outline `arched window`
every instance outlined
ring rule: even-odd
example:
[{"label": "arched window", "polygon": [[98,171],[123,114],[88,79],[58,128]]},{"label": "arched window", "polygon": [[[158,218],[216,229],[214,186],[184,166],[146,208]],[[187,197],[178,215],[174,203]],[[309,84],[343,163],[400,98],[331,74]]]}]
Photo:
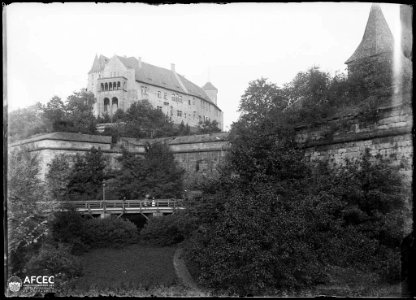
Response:
[{"label": "arched window", "polygon": [[120,89],[120,82],[117,82],[117,89]]},{"label": "arched window", "polygon": [[113,114],[117,111],[118,107],[118,99],[115,97],[113,97],[112,100],[112,114]]},{"label": "arched window", "polygon": [[110,81],[109,85],[109,89],[111,92],[112,88],[112,83]]},{"label": "arched window", "polygon": [[113,84],[113,89],[116,90],[117,89],[117,85],[115,81]]},{"label": "arched window", "polygon": [[104,91],[104,85],[105,84],[101,83],[101,91]]},{"label": "arched window", "polygon": [[104,111],[105,113],[108,112],[109,104],[110,106],[110,100],[108,98],[104,98]]},{"label": "arched window", "polygon": [[108,91],[108,83],[105,83],[105,91]]}]

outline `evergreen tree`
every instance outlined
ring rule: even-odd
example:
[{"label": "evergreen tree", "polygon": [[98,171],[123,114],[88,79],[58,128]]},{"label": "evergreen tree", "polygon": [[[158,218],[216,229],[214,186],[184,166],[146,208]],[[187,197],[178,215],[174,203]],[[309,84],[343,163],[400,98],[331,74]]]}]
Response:
[{"label": "evergreen tree", "polygon": [[49,169],[46,175],[46,182],[52,198],[59,201],[67,200],[67,187],[69,182],[69,178],[71,171],[70,165],[69,160],[70,162],[70,157],[66,155],[62,154],[54,157],[54,159],[48,165]]},{"label": "evergreen tree", "polygon": [[105,170],[106,162],[100,149],[93,148],[84,155],[77,154],[75,157],[75,161],[70,173],[67,187],[68,191],[68,196],[73,200],[94,200],[99,198],[101,194],[101,190],[103,182],[106,178]]},{"label": "evergreen tree", "polygon": [[170,151],[167,145],[159,143],[146,145],[146,152],[143,158],[138,157],[124,150],[120,162],[122,166],[115,179],[115,185],[120,198],[134,199],[143,198],[147,193],[156,198],[171,197],[182,197],[183,187],[182,179],[184,171],[178,168],[173,155]]}]

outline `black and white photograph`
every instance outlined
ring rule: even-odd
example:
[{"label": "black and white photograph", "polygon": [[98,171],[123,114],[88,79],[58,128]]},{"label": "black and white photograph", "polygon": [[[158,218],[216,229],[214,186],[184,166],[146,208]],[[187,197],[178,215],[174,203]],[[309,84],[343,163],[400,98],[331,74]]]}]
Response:
[{"label": "black and white photograph", "polygon": [[415,298],[415,250],[412,178],[413,174],[413,4],[354,2],[306,2],[182,3],[16,2],[3,5],[3,221],[5,297],[201,297],[300,297]]}]

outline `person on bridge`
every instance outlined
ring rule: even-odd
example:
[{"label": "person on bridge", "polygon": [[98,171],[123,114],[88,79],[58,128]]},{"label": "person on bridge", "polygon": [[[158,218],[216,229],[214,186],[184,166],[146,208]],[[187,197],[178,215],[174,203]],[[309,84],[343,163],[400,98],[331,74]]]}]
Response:
[{"label": "person on bridge", "polygon": [[150,196],[151,195],[147,194],[145,196],[144,206],[148,206],[148,205],[150,201],[149,202]]}]

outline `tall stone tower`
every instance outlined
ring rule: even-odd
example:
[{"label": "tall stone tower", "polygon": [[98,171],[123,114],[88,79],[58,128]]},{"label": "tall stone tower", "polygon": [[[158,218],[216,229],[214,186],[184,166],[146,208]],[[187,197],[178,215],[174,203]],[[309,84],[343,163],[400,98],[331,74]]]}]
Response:
[{"label": "tall stone tower", "polygon": [[353,54],[345,63],[348,67],[348,72],[351,73],[357,70],[358,67],[362,66],[366,63],[376,62],[381,63],[386,63],[391,65],[393,57],[394,43],[393,36],[381,10],[380,6],[377,4],[372,4],[369,16],[363,37],[359,45]]},{"label": "tall stone tower", "polygon": [[203,89],[211,100],[211,101],[217,105],[217,99],[218,89],[210,82],[208,82],[202,87]]}]

